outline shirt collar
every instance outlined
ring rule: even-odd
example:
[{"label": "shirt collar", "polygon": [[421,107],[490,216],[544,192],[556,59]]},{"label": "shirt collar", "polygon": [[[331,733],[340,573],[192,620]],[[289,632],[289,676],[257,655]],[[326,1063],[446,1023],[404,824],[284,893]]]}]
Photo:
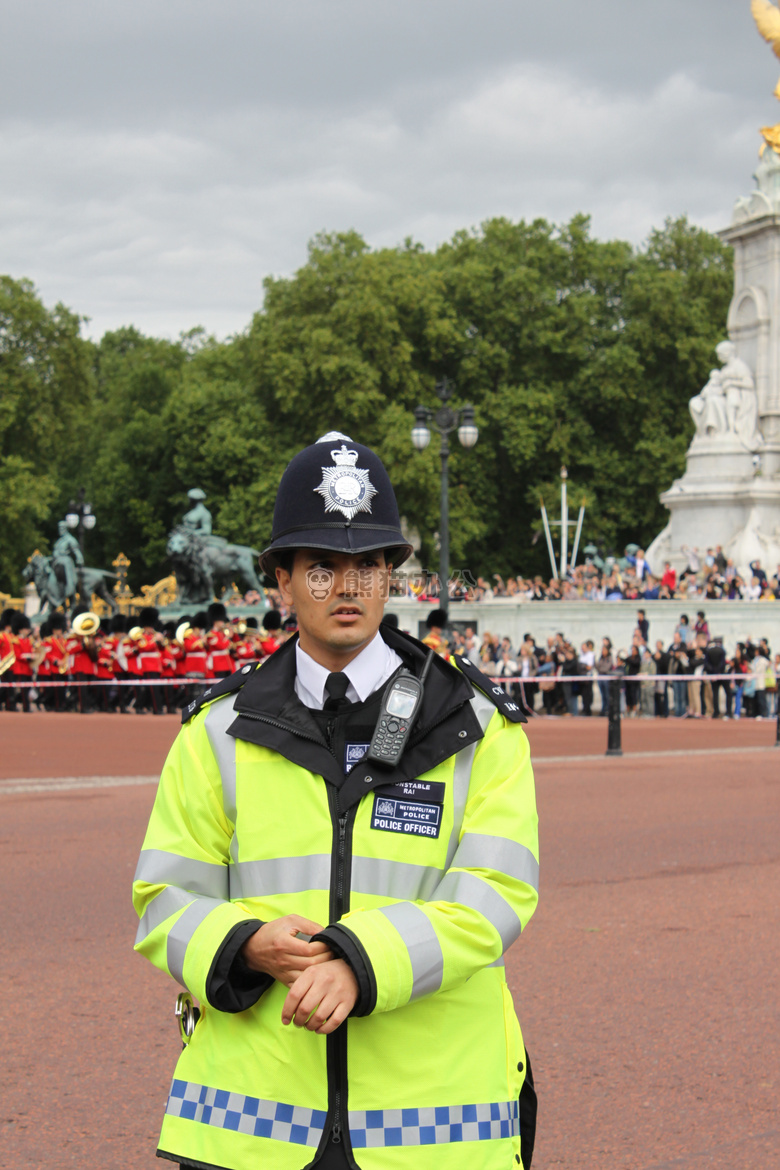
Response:
[{"label": "shirt collar", "polygon": [[[378,632],[371,642],[342,669],[350,681],[345,697],[351,702],[364,701],[385,682],[386,682],[402,663],[400,656],[388,646]],[[296,676],[295,689],[299,698],[307,707],[322,711],[325,701],[325,683],[331,671],[317,662],[296,643]]]}]

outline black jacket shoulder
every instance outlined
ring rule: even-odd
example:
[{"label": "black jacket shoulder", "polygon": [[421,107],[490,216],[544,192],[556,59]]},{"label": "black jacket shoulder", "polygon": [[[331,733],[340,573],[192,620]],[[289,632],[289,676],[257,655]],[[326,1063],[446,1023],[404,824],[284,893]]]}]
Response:
[{"label": "black jacket shoulder", "polygon": [[469,658],[458,655],[453,655],[453,660],[455,664],[472,685],[489,699],[508,720],[517,723],[527,723],[527,718],[519,706],[501,686],[492,682],[490,678],[474,665]]},{"label": "black jacket shoulder", "polygon": [[239,691],[261,664],[253,661],[241,667],[231,675],[209,684],[197,698],[185,706],[182,712],[182,723],[186,724],[207,704],[220,697]]}]

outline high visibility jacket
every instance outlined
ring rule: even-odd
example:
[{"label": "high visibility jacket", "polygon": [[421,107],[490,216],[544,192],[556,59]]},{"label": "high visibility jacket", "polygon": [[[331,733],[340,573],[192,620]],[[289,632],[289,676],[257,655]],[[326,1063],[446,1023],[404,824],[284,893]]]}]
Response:
[{"label": "high visibility jacket", "polygon": [[[536,909],[538,878],[537,817],[528,743],[510,698],[499,688],[491,700],[472,688],[464,673],[439,658],[433,663],[413,736],[395,771],[359,762],[347,773],[329,750],[314,718],[294,695],[295,643],[288,643],[259,669],[250,665],[212,687],[183,714],[187,720],[165,764],[136,875],[133,900],[141,921],[135,948],[198,997],[204,1012],[176,1068],[162,1128],[159,1153],[174,1160],[237,1170],[302,1170],[333,1140],[341,1141],[349,1166],[373,1170],[506,1170],[520,1161],[519,1097],[524,1077],[524,1045],[505,977],[503,956]],[[287,987],[270,979],[244,1010],[229,1012],[214,1007],[213,974],[231,937],[257,919],[268,921],[291,912],[329,925],[324,934],[343,955],[359,955],[369,987],[354,1014],[329,1038],[280,1023]],[[416,667],[425,657],[419,642],[383,629],[383,637]]]}]

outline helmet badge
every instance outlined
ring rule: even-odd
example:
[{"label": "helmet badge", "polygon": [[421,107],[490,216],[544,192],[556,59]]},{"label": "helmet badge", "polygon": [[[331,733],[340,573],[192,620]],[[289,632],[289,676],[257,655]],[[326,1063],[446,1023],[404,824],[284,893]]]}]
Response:
[{"label": "helmet badge", "polygon": [[349,521],[360,512],[371,512],[371,500],[377,493],[369,478],[369,471],[356,467],[358,452],[347,448],[345,443],[341,447],[330,452],[335,466],[322,468],[323,478],[321,484],[313,490],[322,496],[325,502],[325,513],[340,511]]}]

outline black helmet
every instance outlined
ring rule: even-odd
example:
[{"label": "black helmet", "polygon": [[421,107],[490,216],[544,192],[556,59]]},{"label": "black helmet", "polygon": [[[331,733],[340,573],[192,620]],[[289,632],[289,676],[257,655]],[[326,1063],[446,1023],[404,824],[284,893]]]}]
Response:
[{"label": "black helmet", "polygon": [[330,432],[297,454],[289,463],[282,477],[275,504],[271,542],[260,555],[260,568],[272,578],[282,551],[308,547],[352,554],[382,549],[391,551],[387,557],[396,568],[414,551],[401,531],[398,509],[393,489],[383,464],[373,451],[338,432]]},{"label": "black helmet", "polygon": [[222,602],[213,602],[208,606],[207,613],[207,619],[210,626],[217,621],[227,622],[228,618],[226,607]]},{"label": "black helmet", "polygon": [[267,631],[280,630],[282,625],[282,618],[281,614],[278,610],[272,609],[266,612],[262,620],[262,626]]},{"label": "black helmet", "polygon": [[157,608],[153,606],[146,606],[141,609],[139,614],[138,621],[139,625],[143,628],[149,627],[154,628],[157,626],[159,615]]}]

